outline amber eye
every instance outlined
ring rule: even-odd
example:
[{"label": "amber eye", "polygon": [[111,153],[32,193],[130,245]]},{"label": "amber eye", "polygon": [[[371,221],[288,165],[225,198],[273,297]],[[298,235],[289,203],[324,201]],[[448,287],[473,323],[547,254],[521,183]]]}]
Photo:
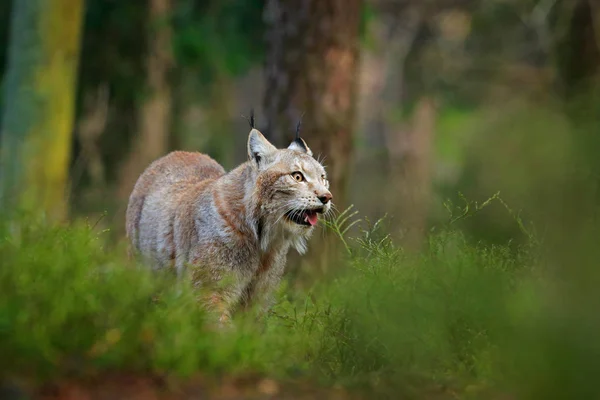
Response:
[{"label": "amber eye", "polygon": [[304,177],[302,173],[300,172],[294,172],[291,174],[293,178],[294,179],[298,182],[300,182],[304,181]]}]

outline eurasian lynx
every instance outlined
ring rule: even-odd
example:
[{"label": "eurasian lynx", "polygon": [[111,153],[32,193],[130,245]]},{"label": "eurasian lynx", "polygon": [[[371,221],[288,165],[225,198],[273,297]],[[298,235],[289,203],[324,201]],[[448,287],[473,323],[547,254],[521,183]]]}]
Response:
[{"label": "eurasian lynx", "polygon": [[201,286],[210,282],[219,282],[225,275],[233,278],[224,290],[212,293],[207,303],[218,310],[222,321],[228,320],[237,305],[248,305],[256,299],[268,304],[269,295],[282,278],[288,249],[292,247],[302,254],[306,249],[306,242],[318,221],[318,215],[330,211],[332,197],[324,168],[313,156],[305,141],[298,137],[285,149],[277,149],[257,129],[251,129],[247,144],[249,160],[228,173],[213,159],[201,153],[175,151],[153,162],[139,178],[130,197],[126,217],[127,235],[134,250],[139,253],[155,268],[174,268],[180,276],[188,267],[199,272],[194,283]]}]

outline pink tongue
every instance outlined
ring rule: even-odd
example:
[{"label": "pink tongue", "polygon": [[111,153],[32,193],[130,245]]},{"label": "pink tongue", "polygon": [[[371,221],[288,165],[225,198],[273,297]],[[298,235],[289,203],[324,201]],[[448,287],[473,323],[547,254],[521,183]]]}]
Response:
[{"label": "pink tongue", "polygon": [[316,225],[318,221],[318,217],[316,212],[312,211],[307,211],[306,213],[307,219],[310,225],[312,226]]}]

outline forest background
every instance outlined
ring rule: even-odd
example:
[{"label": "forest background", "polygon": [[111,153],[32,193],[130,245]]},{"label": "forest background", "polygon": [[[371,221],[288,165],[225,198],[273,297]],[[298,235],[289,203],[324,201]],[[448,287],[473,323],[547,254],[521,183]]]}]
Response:
[{"label": "forest background", "polygon": [[[341,243],[329,253],[316,243],[306,259],[292,258],[288,283],[303,294],[322,278],[370,263],[358,249],[367,249],[372,258],[403,276],[393,288],[372,287],[385,305],[407,288],[409,265],[418,264],[450,286],[435,295],[439,306],[457,301],[455,320],[441,312],[429,317],[449,330],[448,335],[435,339],[452,347],[457,339],[461,347],[435,361],[433,346],[427,346],[427,360],[418,373],[439,384],[440,375],[460,376],[496,389],[502,387],[549,390],[551,380],[568,394],[589,389],[586,383],[599,366],[583,354],[599,354],[596,338],[580,349],[574,337],[588,336],[600,323],[590,312],[598,304],[592,283],[598,282],[596,246],[600,167],[600,5],[594,0],[148,0],[13,0],[0,3],[0,167],[0,196],[5,221],[14,221],[14,212],[23,208],[41,211],[49,244],[55,239],[54,223],[62,223],[68,253],[82,236],[103,232],[103,246],[118,254],[124,235],[124,210],[135,180],[150,162],[174,149],[206,152],[229,169],[245,161],[248,123],[244,117],[254,110],[258,126],[273,143],[283,148],[293,138],[297,122],[302,119],[302,135],[316,154],[325,158],[338,210],[355,209],[363,221],[344,231],[341,219],[331,222],[327,242]],[[482,323],[471,302],[487,305],[506,295],[489,298],[482,293],[501,286],[516,297],[524,278],[544,281],[540,315],[570,331],[568,344],[550,344],[527,362],[512,360],[517,365],[536,365],[541,378],[519,386],[513,376],[490,368],[503,363],[485,358],[505,345],[490,336],[484,351],[472,345],[495,329]],[[19,306],[15,280],[20,276],[8,264],[38,268],[39,259],[18,258],[40,243],[16,240],[14,225],[3,226],[4,285],[3,311],[9,337],[18,331],[10,310]],[[378,357],[327,360],[333,381],[355,376],[348,364],[362,365],[361,373],[407,371],[389,352],[409,357],[396,338],[396,323],[383,329]],[[517,263],[527,270],[511,268],[506,289],[479,270],[488,262],[496,266]],[[452,267],[440,273],[437,266],[462,254],[478,275],[467,279]],[[449,232],[461,237],[446,260],[433,257],[441,237]],[[469,281],[470,300],[446,297]],[[375,242],[370,232],[383,216],[385,234]],[[373,334],[360,323],[352,330],[354,339]],[[572,365],[582,376],[551,369],[555,365]],[[83,246],[87,264],[100,265],[93,251]],[[77,232],[76,221],[91,221],[91,231]],[[415,325],[415,336],[426,337],[432,328]],[[487,374],[466,359],[476,354]],[[366,286],[347,277],[359,292],[370,293]],[[361,344],[344,342],[355,358]],[[432,294],[411,286],[422,301]],[[60,353],[65,345],[50,341],[47,345]],[[346,299],[328,300],[346,310]],[[83,348],[98,338],[92,334],[80,344]],[[65,271],[56,266],[52,273],[63,280]],[[534,329],[553,332],[544,321]],[[9,339],[16,358],[24,356]],[[81,264],[63,255],[66,265]],[[571,300],[559,306],[553,303],[568,296]],[[409,296],[409,309],[420,302]],[[368,321],[367,311],[354,321]],[[508,326],[516,321],[498,316]],[[571,380],[553,380],[554,373]],[[469,385],[460,380],[460,393]]]}]

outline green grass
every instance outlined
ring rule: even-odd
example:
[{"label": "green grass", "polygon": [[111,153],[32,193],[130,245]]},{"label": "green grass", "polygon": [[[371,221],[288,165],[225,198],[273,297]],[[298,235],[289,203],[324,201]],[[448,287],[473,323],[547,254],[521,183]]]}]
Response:
[{"label": "green grass", "polygon": [[[4,226],[0,250],[2,265],[0,272],[0,344],[2,371],[14,373],[59,374],[116,368],[158,372],[169,371],[179,374],[189,374],[201,367],[217,371],[231,367],[232,363],[251,368],[253,360],[249,359],[247,345],[241,337],[231,342],[225,337],[205,330],[207,318],[196,305],[194,294],[187,285],[178,283],[168,274],[152,274],[148,270],[127,262],[120,254],[115,254],[103,246],[102,233],[95,232],[84,223],[68,227],[56,227],[29,222],[11,226],[10,234]],[[219,348],[213,347],[219,341]]]},{"label": "green grass", "polygon": [[[595,257],[593,231],[588,232],[589,241],[578,240],[580,247],[574,253],[547,251],[536,241],[518,248],[475,244],[450,225],[433,232],[421,253],[407,254],[386,236],[384,223],[362,224],[362,230],[353,237],[344,237],[347,254],[336,275],[317,283],[308,293],[291,290],[284,284],[280,289],[277,304],[265,321],[238,316],[235,329],[215,331],[195,301],[196,294],[187,284],[175,281],[171,276],[153,273],[125,259],[123,251],[109,247],[102,238],[106,235],[81,222],[62,227],[29,218],[18,223],[4,223],[0,229],[0,370],[4,376],[26,376],[46,379],[75,374],[86,375],[108,370],[140,371],[185,377],[195,373],[218,374],[256,372],[282,379],[302,377],[324,385],[341,384],[395,398],[400,394],[418,399],[431,390],[455,394],[460,398],[488,398],[508,392],[521,398],[592,398],[598,394],[593,379],[600,370],[599,305],[596,289]],[[575,254],[564,259],[556,254]],[[331,227],[341,233],[339,224]]]}]

